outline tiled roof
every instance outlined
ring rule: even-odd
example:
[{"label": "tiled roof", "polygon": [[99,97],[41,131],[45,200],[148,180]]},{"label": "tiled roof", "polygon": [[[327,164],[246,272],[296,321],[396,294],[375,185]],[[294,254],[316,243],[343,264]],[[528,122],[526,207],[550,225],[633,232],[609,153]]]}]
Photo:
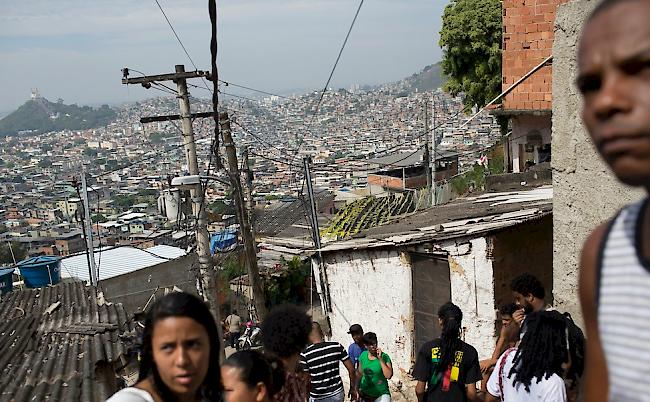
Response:
[{"label": "tiled roof", "polygon": [[4,296],[0,302],[0,401],[103,401],[118,389],[115,367],[121,366],[120,357],[126,354],[127,347],[122,337],[127,334],[133,334],[126,312],[121,304],[106,303],[96,289],[75,281],[39,289],[17,290]]}]

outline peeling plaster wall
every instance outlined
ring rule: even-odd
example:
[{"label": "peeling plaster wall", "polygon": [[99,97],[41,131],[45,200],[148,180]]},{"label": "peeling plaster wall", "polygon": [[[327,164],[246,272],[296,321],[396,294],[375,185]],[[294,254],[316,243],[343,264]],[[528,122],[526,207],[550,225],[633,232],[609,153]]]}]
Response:
[{"label": "peeling plaster wall", "polygon": [[356,323],[361,324],[365,331],[377,333],[379,345],[392,358],[394,371],[394,380],[402,380],[411,367],[413,352],[413,313],[412,304],[411,267],[408,255],[394,249],[390,250],[379,250],[347,251],[324,255],[332,305],[330,320],[332,331],[332,340],[340,342],[347,347],[352,341],[347,332],[350,325]]},{"label": "peeling plaster wall", "polygon": [[577,45],[582,26],[589,13],[599,2],[592,0],[575,0],[558,8],[555,29],[555,40],[553,48],[553,132],[552,137],[554,204],[554,291],[555,307],[562,311],[569,311],[580,325],[582,321],[577,292],[578,264],[583,242],[594,227],[608,219],[623,205],[641,198],[641,192],[619,183],[599,157],[590,140],[581,120],[581,99],[574,84],[577,73]]},{"label": "peeling plaster wall", "polygon": [[494,332],[495,312],[494,292],[492,262],[488,259],[487,248],[487,240],[483,238],[464,240],[459,239],[454,242],[443,243],[442,248],[449,253],[449,258],[452,302],[460,307],[463,312],[463,326],[465,330],[465,341],[477,349],[480,359],[491,357],[493,352],[496,340]]}]

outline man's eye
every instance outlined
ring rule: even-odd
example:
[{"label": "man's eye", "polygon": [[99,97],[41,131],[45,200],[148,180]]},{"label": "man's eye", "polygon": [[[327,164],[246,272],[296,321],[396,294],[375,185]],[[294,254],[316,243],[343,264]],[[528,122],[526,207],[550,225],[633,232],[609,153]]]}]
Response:
[{"label": "man's eye", "polygon": [[577,85],[579,90],[583,95],[591,93],[596,91],[600,88],[601,84],[600,80],[596,79],[585,79],[577,81]]}]

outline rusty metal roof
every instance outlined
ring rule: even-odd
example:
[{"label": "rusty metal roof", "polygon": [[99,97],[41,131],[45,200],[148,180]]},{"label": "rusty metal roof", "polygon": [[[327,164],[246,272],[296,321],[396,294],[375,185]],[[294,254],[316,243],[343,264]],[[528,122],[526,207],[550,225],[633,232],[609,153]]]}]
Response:
[{"label": "rusty metal roof", "polygon": [[0,302],[0,401],[104,401],[119,388],[115,368],[121,366],[120,356],[126,356],[127,348],[123,336],[133,332],[126,312],[121,304],[106,303],[98,290],[75,281],[37,289],[17,290],[4,296]]},{"label": "rusty metal roof", "polygon": [[542,186],[528,191],[492,193],[458,199],[448,204],[437,206],[359,233],[350,239],[330,242],[323,245],[321,252],[335,252],[343,250],[392,247],[424,242],[438,241],[467,236],[478,236],[548,216],[552,214],[552,186]]}]

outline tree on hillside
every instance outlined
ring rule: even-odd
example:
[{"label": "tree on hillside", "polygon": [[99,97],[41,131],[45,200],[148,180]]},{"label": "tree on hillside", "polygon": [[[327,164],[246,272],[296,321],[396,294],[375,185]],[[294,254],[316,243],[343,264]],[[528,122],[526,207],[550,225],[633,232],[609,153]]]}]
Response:
[{"label": "tree on hillside", "polygon": [[484,106],[501,92],[501,56],[502,22],[501,0],[451,0],[450,4],[446,6],[443,16],[443,22],[440,34],[440,45],[443,49],[443,58],[442,63],[443,73],[448,79],[445,84],[444,89],[454,95],[465,93],[464,105],[468,109],[476,105]]},{"label": "tree on hillside", "polygon": [[[27,250],[24,246],[17,242],[11,242],[11,250],[7,242],[0,245],[0,264],[13,264],[13,259],[15,256],[16,262],[23,260],[27,255]],[[13,257],[11,252],[13,249]]]}]

